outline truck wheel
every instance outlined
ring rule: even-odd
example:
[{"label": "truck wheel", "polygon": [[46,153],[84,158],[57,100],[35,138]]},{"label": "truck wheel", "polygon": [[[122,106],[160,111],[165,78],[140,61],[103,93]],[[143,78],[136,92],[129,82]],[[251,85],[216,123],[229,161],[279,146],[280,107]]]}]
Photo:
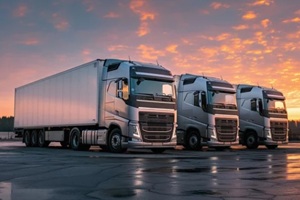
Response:
[{"label": "truck wheel", "polygon": [[160,154],[164,152],[166,150],[163,148],[152,148],[151,151],[156,154]]},{"label": "truck wheel", "polygon": [[38,134],[38,146],[41,147],[47,147],[50,143],[51,142],[45,141],[45,134],[43,130],[40,130]]},{"label": "truck wheel", "polygon": [[73,128],[71,131],[71,138],[70,145],[73,150],[80,150],[81,145],[80,142],[80,130],[77,128]]},{"label": "truck wheel", "polygon": [[26,146],[27,147],[31,147],[31,136],[30,131],[26,130],[24,134],[24,142]]},{"label": "truck wheel", "polygon": [[31,146],[34,147],[38,146],[38,134],[36,130],[33,130],[31,134]]},{"label": "truck wheel", "polygon": [[187,148],[191,150],[201,150],[202,148],[201,142],[201,138],[198,132],[193,130],[189,132],[187,136]]},{"label": "truck wheel", "polygon": [[258,145],[257,136],[254,132],[251,132],[247,134],[246,139],[246,145],[248,149],[257,149]]},{"label": "truck wheel", "polygon": [[279,146],[277,145],[267,145],[265,146],[269,149],[275,149]]},{"label": "truck wheel", "polygon": [[121,153],[126,151],[127,150],[126,148],[122,148],[122,139],[121,132],[119,128],[114,128],[116,129],[113,129],[109,136],[108,146],[110,151],[110,152],[117,153]]}]

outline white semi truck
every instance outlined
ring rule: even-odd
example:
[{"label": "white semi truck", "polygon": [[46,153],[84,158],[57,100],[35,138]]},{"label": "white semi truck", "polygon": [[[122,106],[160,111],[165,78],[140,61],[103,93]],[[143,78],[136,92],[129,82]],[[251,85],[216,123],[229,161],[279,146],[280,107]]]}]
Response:
[{"label": "white semi truck", "polygon": [[239,123],[235,92],[236,93],[234,86],[226,81],[217,78],[201,76],[189,74],[183,74],[181,75],[174,75],[177,92],[177,105],[178,117],[177,144],[185,146],[187,149],[196,150],[201,149],[203,145],[220,149],[228,147],[232,145],[238,145],[239,140],[238,135]]},{"label": "white semi truck", "polygon": [[160,153],[167,149],[176,147],[176,128],[177,124],[176,97],[174,87],[174,80],[170,71],[160,66],[141,62],[112,59],[99,59],[23,86],[15,89],[15,119],[14,124],[15,132],[23,135],[23,141],[28,147],[35,146],[46,147],[51,142],[59,142],[65,147],[69,146],[75,150],[86,150],[92,145],[98,145],[105,150],[113,152],[122,152],[129,148],[147,148],[156,153]]},{"label": "white semi truck", "polygon": [[239,113],[240,125],[240,143],[250,149],[256,149],[260,145],[266,145],[267,148],[271,149],[275,149],[280,144],[284,144],[288,143],[288,118],[285,103],[285,98],[283,94],[279,91],[275,89],[251,85],[244,84],[236,85],[237,95],[237,101]]}]

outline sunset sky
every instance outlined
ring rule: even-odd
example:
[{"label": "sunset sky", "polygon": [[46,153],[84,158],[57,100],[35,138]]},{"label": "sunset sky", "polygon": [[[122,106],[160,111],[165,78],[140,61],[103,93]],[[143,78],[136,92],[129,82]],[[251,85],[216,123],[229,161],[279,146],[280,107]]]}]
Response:
[{"label": "sunset sky", "polygon": [[42,0],[0,0],[0,116],[14,116],[14,89],[25,84],[68,69],[98,58],[115,58],[136,60],[161,64],[174,74],[189,73],[219,77],[235,84],[244,83],[276,88],[284,93],[290,120],[300,120],[300,0],[294,0],[186,0]]}]

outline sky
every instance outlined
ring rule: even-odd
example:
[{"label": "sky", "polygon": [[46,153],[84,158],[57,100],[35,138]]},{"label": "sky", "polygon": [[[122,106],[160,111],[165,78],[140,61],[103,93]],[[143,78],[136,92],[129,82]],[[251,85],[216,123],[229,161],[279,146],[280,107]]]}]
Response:
[{"label": "sky", "polygon": [[20,86],[99,58],[103,59],[110,58],[127,59],[154,63],[158,63],[168,69],[174,74],[190,73],[221,78],[235,84],[251,84],[274,88],[283,92],[286,98],[289,120],[300,120],[300,0],[156,0],[0,0],[0,116],[14,116],[14,89]]}]

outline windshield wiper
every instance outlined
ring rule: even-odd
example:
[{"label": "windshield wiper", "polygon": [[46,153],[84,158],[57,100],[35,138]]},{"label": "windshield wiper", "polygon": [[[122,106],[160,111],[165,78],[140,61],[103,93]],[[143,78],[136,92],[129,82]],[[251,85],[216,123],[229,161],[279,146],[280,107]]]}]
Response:
[{"label": "windshield wiper", "polygon": [[226,104],[226,106],[225,107],[229,109],[237,109],[237,105],[235,104]]},{"label": "windshield wiper", "polygon": [[134,93],[137,95],[145,96],[149,96],[154,97],[154,94],[150,93]]},{"label": "windshield wiper", "polygon": [[225,104],[223,103],[214,103],[213,106],[215,108],[225,108]]},{"label": "windshield wiper", "polygon": [[163,94],[156,93],[156,96],[165,97],[171,97],[173,95],[169,95],[162,93]]}]

